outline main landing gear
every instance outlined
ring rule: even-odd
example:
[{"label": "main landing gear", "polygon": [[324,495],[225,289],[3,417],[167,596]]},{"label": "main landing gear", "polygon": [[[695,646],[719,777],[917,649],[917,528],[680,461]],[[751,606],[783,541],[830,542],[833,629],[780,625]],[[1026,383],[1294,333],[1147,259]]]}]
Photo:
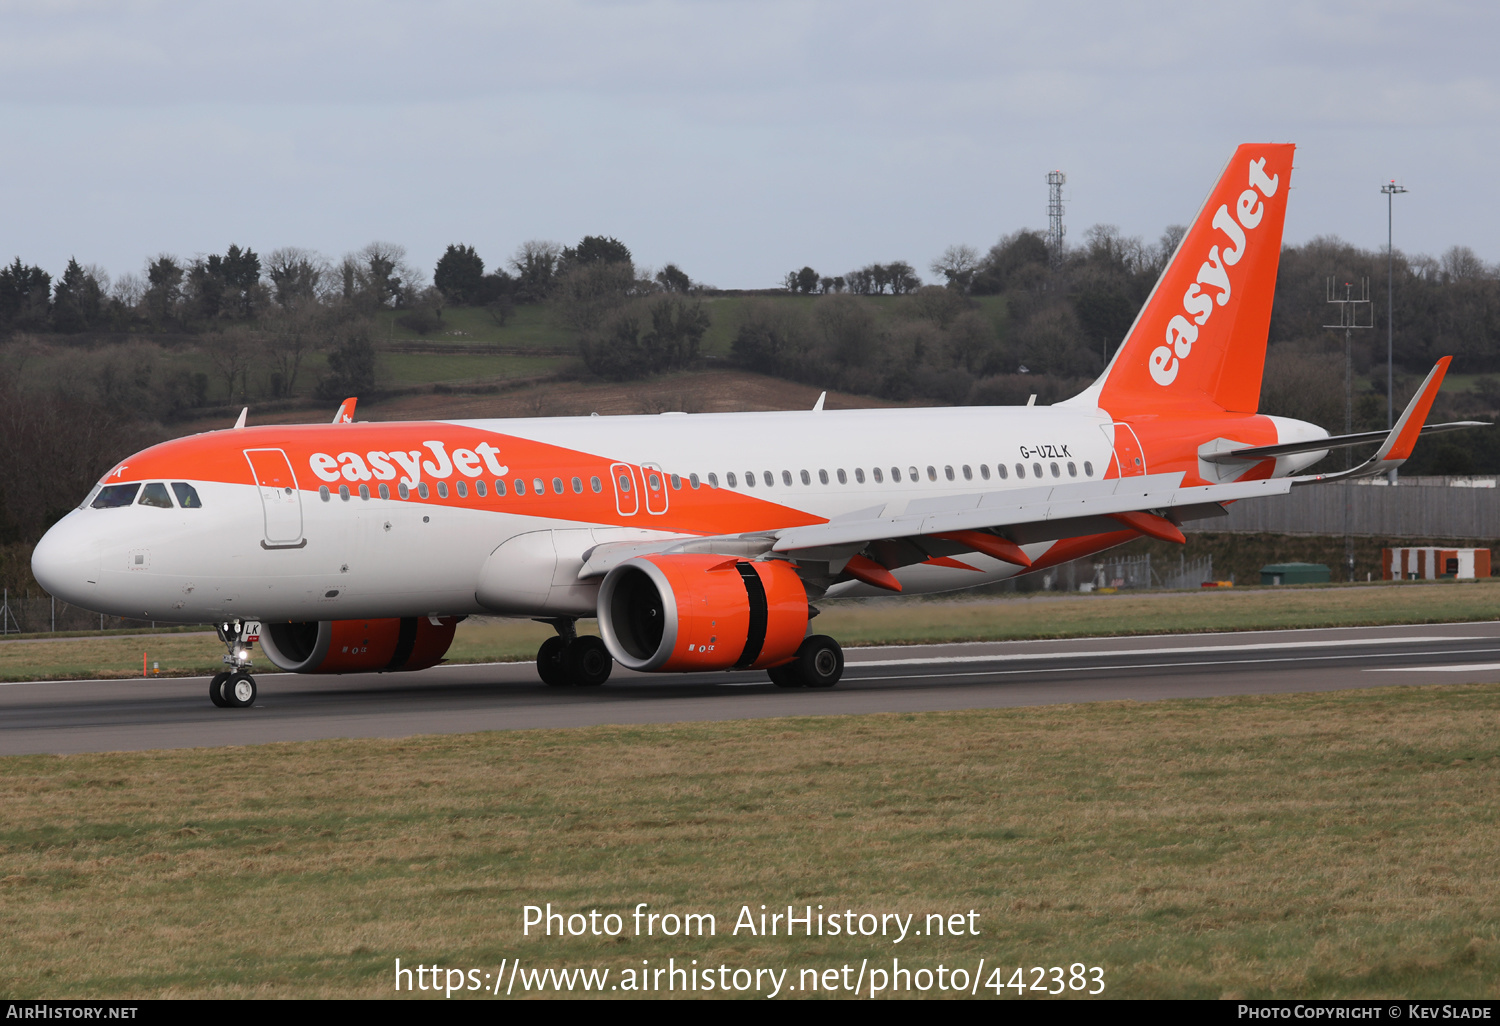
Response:
[{"label": "main landing gear", "polygon": [[209,685],[209,697],[215,706],[221,708],[248,708],[254,705],[257,693],[256,682],[247,669],[251,664],[249,657],[250,646],[258,636],[258,622],[233,620],[220,622],[215,625],[219,637],[229,651],[222,660],[230,669],[214,675]]},{"label": "main landing gear", "polygon": [[841,678],[844,667],[844,659],[841,647],[835,639],[822,635],[814,635],[805,639],[791,662],[768,669],[767,673],[773,683],[780,687],[797,687],[824,688],[834,686]]},{"label": "main landing gear", "polygon": [[538,673],[544,683],[551,687],[596,686],[604,684],[610,676],[613,666],[613,660],[601,638],[585,635],[576,634],[575,621],[564,618],[542,621],[551,624],[559,634],[546,640],[538,650],[536,666]]}]

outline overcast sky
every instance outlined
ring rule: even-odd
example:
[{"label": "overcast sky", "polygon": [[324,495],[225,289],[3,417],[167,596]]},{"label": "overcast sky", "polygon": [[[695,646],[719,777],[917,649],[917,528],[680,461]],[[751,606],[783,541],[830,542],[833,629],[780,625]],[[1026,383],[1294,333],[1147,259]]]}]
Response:
[{"label": "overcast sky", "polygon": [[1435,255],[1457,243],[1500,261],[1500,6],[1492,3],[1194,3],[560,2],[64,2],[0,2],[0,260],[17,255],[58,274],[71,254],[114,273],[140,271],[147,255],[220,253],[232,241],[263,252],[293,244],[336,257],[376,239],[398,242],[427,274],[448,242],[472,243],[493,267],[529,237],[572,243],[585,234],[617,235],[646,266],[676,262],[694,278],[727,288],[769,287],[803,263],[834,275],[872,261],[908,260],[920,271],[950,243],[989,247],[1002,233],[1046,225],[1046,171],[1065,170],[1069,238],[1102,221],[1148,239],[1191,217],[1237,142],[1292,141],[1299,145],[1286,241],[1334,233],[1365,247],[1384,247],[1387,206],[1379,185],[1395,177],[1411,190],[1396,200],[1396,247]]}]

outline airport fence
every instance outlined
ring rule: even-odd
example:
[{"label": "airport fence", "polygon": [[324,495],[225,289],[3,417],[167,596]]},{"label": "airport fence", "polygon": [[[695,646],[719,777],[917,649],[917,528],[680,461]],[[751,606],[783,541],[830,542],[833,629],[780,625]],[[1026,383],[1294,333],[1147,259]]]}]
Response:
[{"label": "airport fence", "polygon": [[1232,503],[1227,517],[1188,522],[1182,526],[1185,532],[1215,532],[1330,536],[1349,535],[1428,540],[1500,538],[1500,492],[1493,479],[1423,477],[1403,480],[1395,487],[1386,486],[1385,481],[1296,487],[1287,495]]}]

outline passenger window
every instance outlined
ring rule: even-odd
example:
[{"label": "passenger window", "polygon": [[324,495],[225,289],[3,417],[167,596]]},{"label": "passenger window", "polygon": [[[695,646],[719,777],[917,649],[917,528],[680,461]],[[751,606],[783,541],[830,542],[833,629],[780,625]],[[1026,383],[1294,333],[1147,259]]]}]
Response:
[{"label": "passenger window", "polygon": [[[429,486],[424,482],[418,485],[418,494],[421,499],[429,499]],[[341,488],[342,493],[345,489]]]},{"label": "passenger window", "polygon": [[518,478],[513,481],[514,492],[518,496],[524,496],[526,493],[526,485],[523,479]]},{"label": "passenger window", "polygon": [[[389,486],[382,482],[378,487],[378,491],[379,495],[382,500],[389,500],[390,496]],[[480,490],[480,494],[483,494],[483,490],[484,486],[482,482],[477,486]]]},{"label": "passenger window", "polygon": [[792,475],[789,470],[783,470],[782,473],[783,484],[786,486],[791,486],[793,482]]},{"label": "passenger window", "polygon": [[186,509],[201,508],[202,504],[198,494],[191,484],[184,482],[173,482],[172,488],[180,507]]},{"label": "passenger window", "polygon": [[[467,498],[467,490],[466,483],[462,481],[458,481],[455,485],[455,490],[459,498]],[[362,486],[361,491],[364,492],[364,487]]]},{"label": "passenger window", "polygon": [[165,484],[160,482],[151,482],[144,485],[139,501],[141,505],[159,508],[173,508],[173,504]]},{"label": "passenger window", "polygon": [[800,477],[802,484],[806,486],[811,484],[811,476],[808,470],[804,469],[800,473]]},{"label": "passenger window", "polygon": [[883,483],[883,473],[880,467],[873,467],[872,472],[875,483]]},{"label": "passenger window", "polygon": [[988,465],[980,465],[980,473],[982,478],[987,481],[991,476]]},{"label": "passenger window", "polygon": [[[438,497],[444,499],[448,498],[448,487],[446,482],[440,482],[436,485]],[[341,496],[345,497],[345,488],[341,487]]]},{"label": "passenger window", "polygon": [[91,508],[101,509],[127,506],[133,503],[140,488],[140,483],[125,484],[106,486],[101,489],[91,504]]},{"label": "passenger window", "polygon": [[602,483],[599,477],[595,476],[591,476],[590,481],[591,490],[596,494],[602,492]]},{"label": "passenger window", "polygon": [[1016,475],[1019,479],[1024,479],[1026,476],[1025,466],[1019,463],[1015,465]]},{"label": "passenger window", "polygon": [[937,479],[937,475],[935,467],[930,465],[926,468],[929,481],[935,482]]},{"label": "passenger window", "polygon": [[900,469],[897,467],[892,467],[890,472],[891,474],[892,481],[899,483],[902,479],[902,475]]},{"label": "passenger window", "polygon": [[956,479],[954,469],[950,464],[944,468],[945,477],[949,481],[953,481]]},{"label": "passenger window", "polygon": [[545,494],[545,485],[543,479],[537,478],[533,479],[532,486],[533,493],[539,496]]},{"label": "passenger window", "polygon": [[973,473],[971,467],[968,465],[962,465],[962,471],[965,481],[973,479]]},{"label": "passenger window", "polygon": [[845,470],[839,467],[836,472],[837,480],[841,485],[847,483],[847,476]]},{"label": "passenger window", "polygon": [[910,479],[913,483],[917,483],[919,480],[919,474],[918,469],[914,466],[908,468],[908,474]]},{"label": "passenger window", "polygon": [[[487,493],[487,487],[483,479],[475,482],[475,492],[478,497],[486,497]],[[384,486],[382,486],[382,490],[384,490]]]},{"label": "passenger window", "polygon": [[[369,500],[371,497],[369,486],[365,484],[361,484],[359,487],[359,493],[362,500]],[[459,487],[461,491],[463,487],[461,484]]]},{"label": "passenger window", "polygon": [[707,480],[711,488],[719,488],[719,482],[716,473],[710,472],[707,476]]},{"label": "passenger window", "polygon": [[1032,467],[1033,475],[1038,478],[1043,477],[1043,470],[1042,466],[1039,462],[1035,462]]},{"label": "passenger window", "polygon": [[1088,477],[1093,477],[1093,469],[1091,461],[1085,461],[1084,466],[1085,475]]},{"label": "passenger window", "polygon": [[571,480],[571,485],[572,489],[575,494],[582,494],[583,488],[582,482],[580,478],[575,476]]},{"label": "passenger window", "polygon": [[1075,463],[1070,461],[1067,465],[1068,474],[1070,478],[1077,478],[1077,467]]},{"label": "passenger window", "polygon": [[1008,477],[1008,468],[1003,464],[998,464],[996,469],[1001,480],[1006,480]]},{"label": "passenger window", "polygon": [[690,488],[695,490],[699,488],[701,483],[699,477],[696,473],[690,473],[688,480]]},{"label": "passenger window", "polygon": [[672,473],[669,478],[673,490],[680,490],[682,486],[681,476]]},{"label": "passenger window", "polygon": [[339,495],[342,501],[348,502],[350,498],[350,491],[348,485],[346,484],[339,487]]},{"label": "passenger window", "polygon": [[731,488],[737,487],[737,478],[735,472],[726,472],[726,478],[727,486]]},{"label": "passenger window", "polygon": [[494,489],[496,497],[503,497],[507,495],[507,487],[505,481],[502,479],[496,479],[494,482]]},{"label": "passenger window", "polygon": [[768,487],[774,486],[774,477],[771,471],[765,471],[763,474],[763,478],[764,484]]},{"label": "passenger window", "polygon": [[756,480],[754,471],[745,473],[745,483],[747,487],[754,487]]},{"label": "passenger window", "polygon": [[[409,486],[403,481],[398,484],[398,495],[403,500],[408,499],[410,492]],[[325,502],[327,500],[327,489],[325,485],[324,487],[320,488],[320,493]]]},{"label": "passenger window", "polygon": [[554,494],[563,495],[564,487],[561,478],[555,477],[552,480],[552,486]]},{"label": "passenger window", "polygon": [[819,479],[821,484],[825,485],[829,484],[829,477],[828,472],[824,469],[820,469],[818,472]]},{"label": "passenger window", "polygon": [[1061,477],[1059,463],[1053,462],[1049,464],[1051,475],[1055,478]]},{"label": "passenger window", "polygon": [[855,468],[854,474],[856,482],[863,484],[865,481],[865,475],[862,468]]}]

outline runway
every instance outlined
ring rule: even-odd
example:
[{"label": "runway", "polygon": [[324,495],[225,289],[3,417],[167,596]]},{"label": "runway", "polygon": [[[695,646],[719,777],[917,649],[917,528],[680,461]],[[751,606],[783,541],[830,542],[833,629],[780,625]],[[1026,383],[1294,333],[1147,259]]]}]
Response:
[{"label": "runway", "polygon": [[938,711],[1068,703],[1324,691],[1396,685],[1500,681],[1500,622],[846,649],[846,675],[837,687],[825,690],[781,689],[752,672],[673,676],[636,674],[617,668],[610,682],[601,688],[555,689],[542,686],[531,664],[455,665],[407,674],[335,676],[260,675],[258,703],[250,710],[216,709],[207,700],[207,678],[22,683],[0,686],[0,755],[86,752],[236,745],[343,737],[388,737],[492,730],[890,712]]}]

